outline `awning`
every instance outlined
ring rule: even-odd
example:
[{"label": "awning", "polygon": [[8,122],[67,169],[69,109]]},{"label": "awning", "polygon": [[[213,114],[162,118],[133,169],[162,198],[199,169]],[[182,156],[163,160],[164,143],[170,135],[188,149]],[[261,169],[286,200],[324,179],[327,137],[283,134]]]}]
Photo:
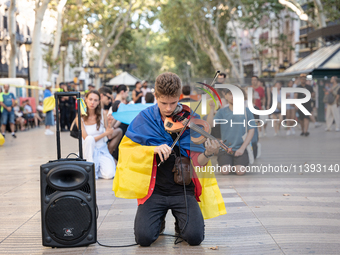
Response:
[{"label": "awning", "polygon": [[107,83],[105,84],[108,85],[115,86],[123,84],[129,86],[134,86],[138,80],[139,81],[141,80],[132,75],[127,72],[123,72],[123,73],[113,78]]},{"label": "awning", "polygon": [[313,72],[315,70],[319,70],[319,71],[323,69],[327,70],[332,69],[340,69],[340,43],[337,44],[321,48],[311,54],[290,67],[281,73],[277,73],[275,77],[295,76],[304,73],[308,74]]}]

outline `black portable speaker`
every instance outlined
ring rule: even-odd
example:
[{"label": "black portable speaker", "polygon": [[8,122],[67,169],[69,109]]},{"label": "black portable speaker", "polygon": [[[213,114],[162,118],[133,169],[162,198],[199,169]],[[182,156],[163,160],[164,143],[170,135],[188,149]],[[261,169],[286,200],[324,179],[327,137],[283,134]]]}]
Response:
[{"label": "black portable speaker", "polygon": [[58,97],[63,96],[75,96],[80,97],[80,92],[59,92],[54,94],[56,98],[57,138],[57,147],[58,159],[47,163],[40,166],[41,202],[41,212],[42,242],[43,246],[68,248],[67,247],[85,246],[97,242],[96,201],[95,176],[95,170],[94,163],[87,162],[83,159],[82,152],[82,148],[80,114],[80,106],[78,107],[79,145],[79,158],[61,158],[60,143],[60,139],[58,105]]}]

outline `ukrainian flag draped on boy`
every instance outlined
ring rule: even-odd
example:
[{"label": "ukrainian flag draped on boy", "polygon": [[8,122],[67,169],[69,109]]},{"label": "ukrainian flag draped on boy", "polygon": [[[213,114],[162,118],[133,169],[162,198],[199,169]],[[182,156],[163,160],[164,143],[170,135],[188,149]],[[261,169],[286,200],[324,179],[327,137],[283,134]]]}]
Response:
[{"label": "ukrainian flag draped on boy", "polygon": [[[154,159],[154,148],[162,144],[172,145],[173,141],[172,137],[165,129],[158,106],[154,105],[140,112],[136,118],[131,122],[127,131],[119,147],[119,159],[116,174],[113,183],[113,190],[117,197],[132,199],[141,199],[148,195]],[[204,218],[205,219],[213,218],[226,213],[225,205],[216,180],[213,173],[208,173],[204,179],[204,175],[200,174],[198,179],[202,187],[202,191],[198,201]],[[192,143],[190,137],[190,130],[185,130],[180,139],[180,144],[181,154],[188,157],[187,151],[205,152],[203,145],[197,145]],[[200,118],[196,113],[194,117]],[[211,165],[210,160],[208,164]]]}]

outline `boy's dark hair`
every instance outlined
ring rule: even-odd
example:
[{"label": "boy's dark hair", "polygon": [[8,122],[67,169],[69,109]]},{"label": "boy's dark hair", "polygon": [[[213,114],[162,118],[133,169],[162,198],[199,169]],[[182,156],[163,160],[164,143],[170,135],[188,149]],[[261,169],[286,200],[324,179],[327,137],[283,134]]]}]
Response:
[{"label": "boy's dark hair", "polygon": [[257,78],[255,79],[259,80],[258,76],[253,75],[252,78]]},{"label": "boy's dark hair", "polygon": [[146,93],[145,98],[145,102],[148,103],[154,103],[154,96],[151,92],[147,92],[149,93]]},{"label": "boy's dark hair", "polygon": [[170,72],[166,72],[166,73],[161,74],[156,78],[155,85],[155,93],[156,97],[164,96],[175,97],[180,96],[181,92],[181,81],[179,77],[175,74]]},{"label": "boy's dark hair", "polygon": [[112,94],[112,92],[110,88],[103,86],[100,88],[99,88],[98,92],[101,94],[105,95],[106,94]]},{"label": "boy's dark hair", "polygon": [[224,77],[222,78],[226,78],[226,74],[225,73],[220,73],[219,75]]},{"label": "boy's dark hair", "polygon": [[182,91],[183,95],[188,96],[189,96],[191,92],[191,88],[190,85],[185,85],[184,87],[183,85]]}]

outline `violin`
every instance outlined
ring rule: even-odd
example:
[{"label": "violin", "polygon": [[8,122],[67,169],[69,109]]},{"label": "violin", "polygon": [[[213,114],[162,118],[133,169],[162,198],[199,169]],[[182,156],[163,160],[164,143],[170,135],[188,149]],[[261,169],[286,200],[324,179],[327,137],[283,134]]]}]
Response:
[{"label": "violin", "polygon": [[[228,153],[233,155],[234,153],[231,148],[227,147],[226,145],[216,138],[210,134],[211,130],[209,123],[204,120],[193,118],[195,117],[190,118],[191,110],[189,106],[185,105],[179,105],[171,116],[166,117],[164,121],[164,127],[167,132],[171,133],[176,132],[181,132],[184,127],[189,128],[197,132],[202,136],[196,137],[191,137],[192,142],[196,144],[201,144],[205,142],[207,138],[213,140],[217,140],[221,147]],[[174,142],[175,145],[178,140],[177,138]]]}]

